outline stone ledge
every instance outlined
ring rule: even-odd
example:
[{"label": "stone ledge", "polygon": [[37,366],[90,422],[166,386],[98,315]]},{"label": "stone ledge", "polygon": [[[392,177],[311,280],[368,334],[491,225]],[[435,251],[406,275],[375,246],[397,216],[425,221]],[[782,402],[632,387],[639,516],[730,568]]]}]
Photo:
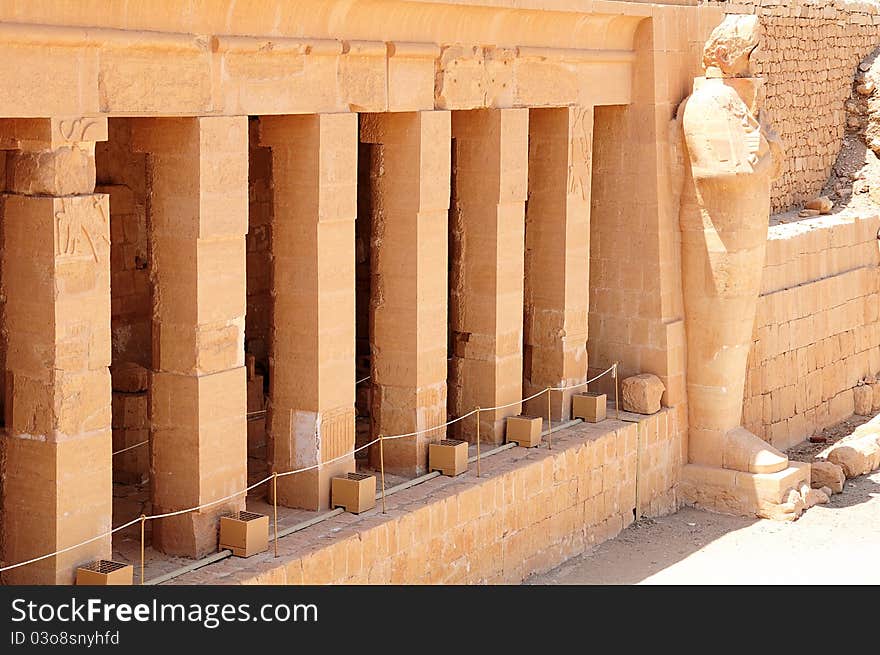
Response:
[{"label": "stone ledge", "polygon": [[677,509],[675,489],[681,449],[680,435],[669,433],[669,409],[632,424],[610,419],[598,424],[583,424],[553,433],[553,448],[510,449],[482,461],[483,478],[475,478],[475,467],[457,478],[439,477],[388,497],[388,514],[381,514],[381,506],[360,515],[343,514],[279,540],[279,559],[268,552],[244,560],[231,558],[172,580],[172,584],[301,584],[518,583],[534,572],[546,571],[591,546],[614,537],[634,520],[637,450],[640,454],[640,504],[648,515],[661,515]]}]

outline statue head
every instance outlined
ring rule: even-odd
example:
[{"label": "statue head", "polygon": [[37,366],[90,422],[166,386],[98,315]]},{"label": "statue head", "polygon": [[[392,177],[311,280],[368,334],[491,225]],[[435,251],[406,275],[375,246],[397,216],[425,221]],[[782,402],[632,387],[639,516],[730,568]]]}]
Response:
[{"label": "statue head", "polygon": [[706,77],[751,77],[750,56],[757,49],[761,35],[761,28],[757,15],[736,15],[732,14],[726,16],[722,23],[714,29],[705,45],[703,53],[703,66],[706,72]]}]

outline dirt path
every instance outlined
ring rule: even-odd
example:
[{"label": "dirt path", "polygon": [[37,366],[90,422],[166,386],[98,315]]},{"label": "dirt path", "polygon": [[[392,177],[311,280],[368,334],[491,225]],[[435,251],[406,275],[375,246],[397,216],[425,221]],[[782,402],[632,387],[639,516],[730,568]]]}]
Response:
[{"label": "dirt path", "polygon": [[726,516],[687,508],[667,517],[643,520],[627,529],[618,537],[595,548],[591,552],[570,560],[548,573],[530,578],[527,584],[880,584],[880,472],[847,481],[843,493],[833,496],[830,503],[807,510],[797,522],[789,523]]}]

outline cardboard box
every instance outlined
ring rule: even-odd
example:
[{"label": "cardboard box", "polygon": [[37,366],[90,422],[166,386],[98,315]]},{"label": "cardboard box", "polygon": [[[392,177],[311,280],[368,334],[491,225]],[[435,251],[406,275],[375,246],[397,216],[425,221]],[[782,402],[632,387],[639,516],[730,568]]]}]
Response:
[{"label": "cardboard box", "polygon": [[226,516],[222,516],[220,520],[220,549],[230,549],[236,557],[247,557],[268,550],[269,516],[243,511],[239,511]]},{"label": "cardboard box", "polygon": [[85,566],[76,568],[76,585],[133,585],[133,565],[107,560],[98,560]]},{"label": "cardboard box", "polygon": [[519,446],[528,448],[538,446],[541,442],[542,438],[541,436],[543,421],[542,417],[536,417],[524,415],[520,415],[507,418],[506,427],[506,442],[516,442]]},{"label": "cardboard box", "polygon": [[439,470],[443,475],[456,476],[466,471],[468,467],[468,442],[459,440],[447,439],[429,445],[429,471]]},{"label": "cardboard box", "polygon": [[376,506],[376,476],[349,472],[343,476],[333,477],[331,481],[331,508],[343,507],[345,511],[358,514]]},{"label": "cardboard box", "polygon": [[584,392],[573,395],[572,400],[572,418],[580,418],[588,422],[594,423],[603,421],[606,417],[607,399],[607,394],[596,392]]}]

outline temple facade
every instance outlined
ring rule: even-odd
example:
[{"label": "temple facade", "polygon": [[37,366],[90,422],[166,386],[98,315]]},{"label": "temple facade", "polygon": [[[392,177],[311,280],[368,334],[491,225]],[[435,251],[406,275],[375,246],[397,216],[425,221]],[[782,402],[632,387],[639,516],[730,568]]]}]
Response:
[{"label": "temple facade", "polygon": [[[149,522],[152,550],[194,559],[216,552],[219,516],[249,508],[242,490],[263,473],[309,469],[276,480],[279,505],[313,512],[329,509],[331,477],[379,465],[378,446],[356,450],[380,436],[419,433],[383,444],[382,465],[388,474],[410,479],[428,472],[428,446],[451,437],[489,447],[504,443],[505,420],[518,414],[547,415],[547,396],[524,400],[548,388],[573,388],[617,363],[617,379],[650,372],[663,383],[660,414],[615,424],[606,445],[590,450],[581,442],[542,454],[534,494],[574,481],[564,506],[542,495],[547,515],[520,526],[498,523],[459,547],[457,558],[498,543],[521,531],[514,568],[479,574],[478,581],[519,580],[547,563],[529,562],[548,545],[535,535],[541,520],[559,521],[557,559],[620,531],[637,516],[670,512],[687,502],[720,510],[749,511],[800,483],[809,470],[737,482],[711,454],[688,455],[687,345],[679,212],[684,163],[675,114],[700,74],[704,42],[725,16],[723,3],[586,0],[364,0],[93,2],[6,2],[0,8],[0,285],[2,289],[2,467],[0,567],[85,544],[1,574],[4,583],[70,584],[77,565],[114,556],[113,527],[138,516],[114,513],[114,484],[145,484],[151,514],[168,515]],[[866,216],[829,238],[852,248],[853,264],[780,285],[765,273],[756,329],[800,319],[768,315],[766,296],[810,281],[857,272],[861,307],[877,299],[876,217]],[[788,352],[763,334],[745,373],[745,426],[782,449],[793,437],[770,439],[778,421],[793,421],[772,387],[756,392],[755,371]],[[317,564],[301,565],[297,573],[252,574],[255,581],[424,581],[392,566],[332,576]],[[872,331],[852,354],[865,374],[880,371],[880,342]],[[548,392],[554,422],[571,419],[571,391]],[[840,331],[874,329],[878,314],[862,312]],[[506,494],[500,481],[495,493],[525,508],[533,494]],[[477,407],[498,407],[471,420],[443,425]],[[766,265],[783,266],[789,260],[770,243]],[[503,507],[498,497],[473,515],[475,522]],[[606,374],[590,387],[613,395],[614,380]],[[828,404],[850,387],[843,383],[819,401]],[[748,403],[756,394],[769,398],[761,411]]]}]

